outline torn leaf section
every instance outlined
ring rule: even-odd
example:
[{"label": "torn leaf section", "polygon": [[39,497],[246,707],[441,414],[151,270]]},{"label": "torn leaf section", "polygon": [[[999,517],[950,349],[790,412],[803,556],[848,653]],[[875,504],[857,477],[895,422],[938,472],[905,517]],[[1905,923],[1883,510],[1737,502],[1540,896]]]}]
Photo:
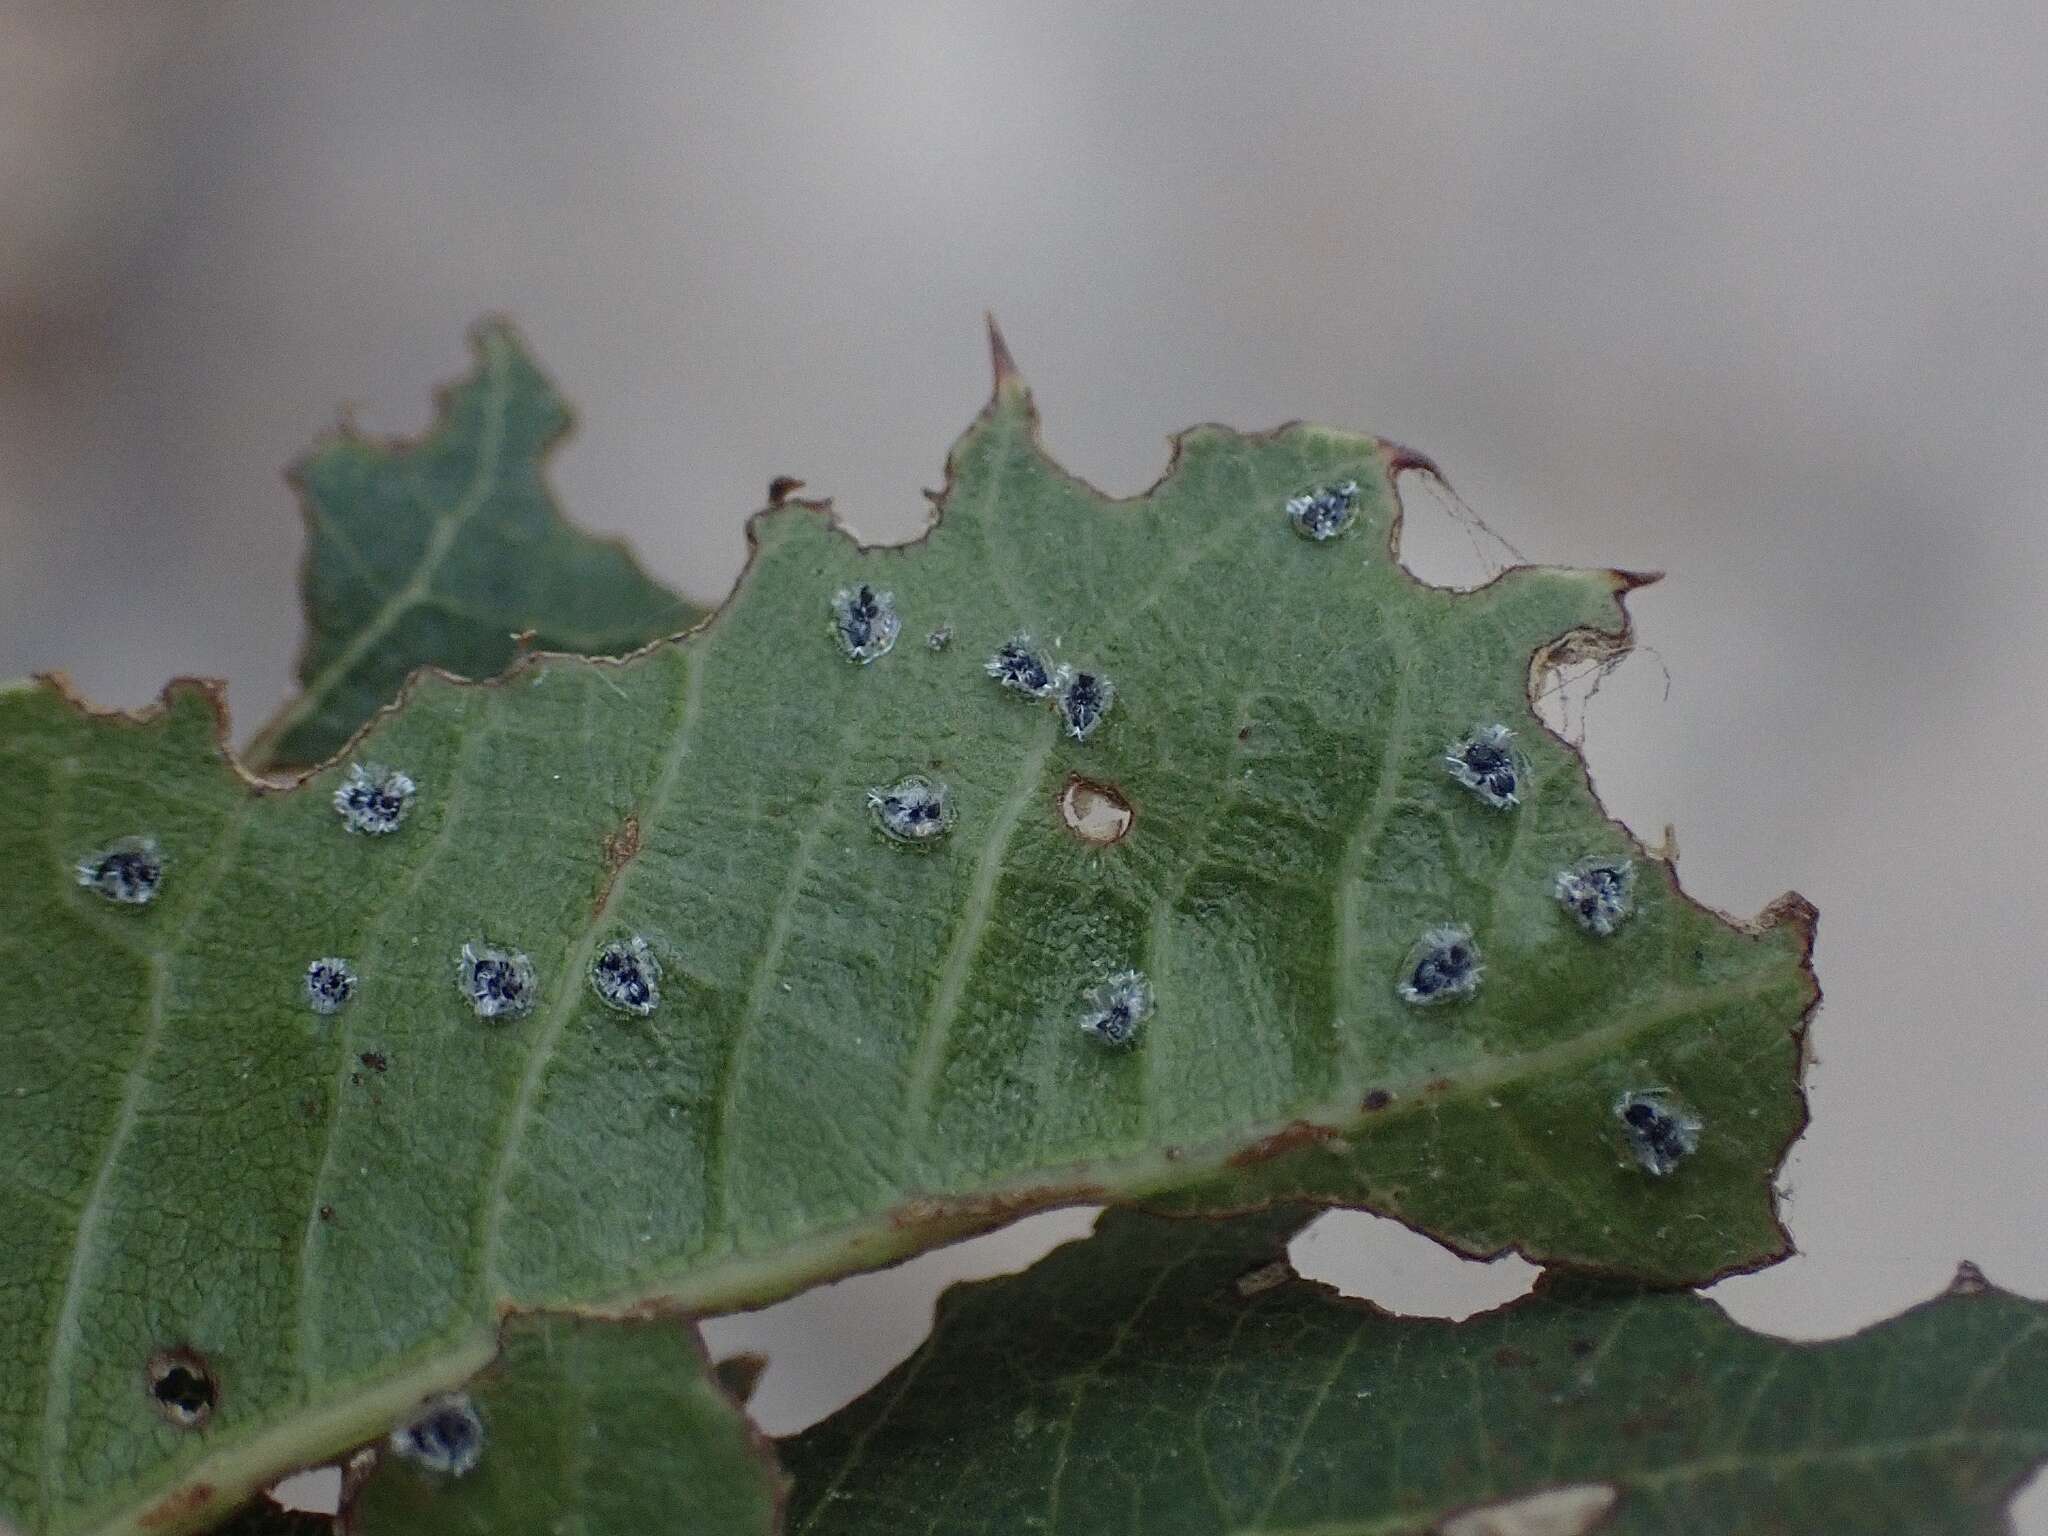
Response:
[{"label": "torn leaf section", "polygon": [[508,323],[492,320],[471,336],[475,371],[439,394],[436,424],[418,440],[373,439],[345,429],[324,441],[291,471],[311,540],[301,577],[309,632],[297,668],[303,691],[258,737],[249,754],[256,765],[312,764],[331,755],[423,665],[469,677],[492,678],[527,648],[616,656],[696,623],[703,611],[647,575],[621,541],[589,535],[565,521],[542,477],[544,459],[570,426],[569,410]]},{"label": "torn leaf section", "polygon": [[[579,1531],[585,1536],[642,1536],[651,1531],[700,1531],[732,1536],[775,1532],[783,1485],[772,1452],[713,1374],[692,1326],[673,1318],[624,1323],[528,1314],[506,1322],[500,1358],[468,1386],[463,1402],[479,1428],[474,1455],[454,1466],[415,1454],[385,1454],[353,1500],[347,1526],[357,1536],[500,1536],[513,1532]],[[421,1406],[430,1418],[448,1411],[445,1398]]]},{"label": "torn leaf section", "polygon": [[882,1536],[913,1510],[928,1536],[981,1536],[989,1530],[1115,1531],[1120,1536],[1217,1536],[1247,1532],[1437,1533],[1441,1536],[1659,1536],[1678,1529],[1710,1536],[2003,1532],[2008,1495],[2048,1451],[2048,1306],[1992,1290],[1943,1296],[1846,1340],[1800,1345],[1745,1331],[1702,1297],[1556,1285],[1463,1323],[1397,1317],[1284,1273],[1283,1244],[1307,1214],[1296,1209],[1211,1224],[1109,1212],[1094,1237],[1058,1250],[1023,1274],[956,1288],[942,1299],[933,1336],[909,1361],[854,1404],[781,1446],[795,1484],[789,1529],[813,1536]]}]

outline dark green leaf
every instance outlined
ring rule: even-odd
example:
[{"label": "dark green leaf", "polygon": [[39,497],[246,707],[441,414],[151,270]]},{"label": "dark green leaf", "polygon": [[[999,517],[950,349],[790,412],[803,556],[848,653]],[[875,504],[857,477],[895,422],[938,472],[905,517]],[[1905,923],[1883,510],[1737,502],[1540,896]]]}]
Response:
[{"label": "dark green leaf", "polygon": [[931,1340],[868,1395],[781,1448],[795,1483],[790,1536],[856,1536],[914,1528],[930,1536],[1263,1533],[1267,1536],[1568,1536],[1579,1531],[1714,1536],[2002,1533],[2009,1493],[2048,1452],[2048,1307],[1989,1289],[1969,1270],[1950,1294],[1849,1339],[1796,1345],[1740,1329],[1711,1301],[1689,1294],[1630,1294],[1567,1282],[1463,1323],[1396,1317],[1273,1268],[1304,1213],[1282,1210],[1235,1222],[1184,1222],[1112,1211],[1094,1238],[1060,1249],[1025,1274],[958,1288],[943,1298]]},{"label": "dark green leaf", "polygon": [[303,691],[260,733],[249,754],[253,764],[311,764],[330,756],[423,665],[474,678],[494,677],[519,654],[514,635],[529,631],[531,647],[613,657],[689,628],[703,611],[648,577],[622,543],[581,533],[562,517],[541,476],[546,455],[569,428],[570,412],[506,323],[492,321],[474,332],[475,373],[440,393],[436,426],[417,440],[374,440],[345,429],[327,439],[291,472],[311,538],[302,578],[309,632],[297,668]]},{"label": "dark green leaf", "polygon": [[584,1536],[643,1536],[658,1531],[690,1536],[769,1536],[776,1528],[783,1483],[771,1452],[712,1376],[693,1329],[676,1319],[622,1323],[567,1318],[523,1317],[507,1323],[501,1356],[466,1391],[484,1436],[474,1467],[460,1475],[436,1471],[387,1449],[351,1507],[348,1525],[354,1536],[498,1536],[575,1531]]}]

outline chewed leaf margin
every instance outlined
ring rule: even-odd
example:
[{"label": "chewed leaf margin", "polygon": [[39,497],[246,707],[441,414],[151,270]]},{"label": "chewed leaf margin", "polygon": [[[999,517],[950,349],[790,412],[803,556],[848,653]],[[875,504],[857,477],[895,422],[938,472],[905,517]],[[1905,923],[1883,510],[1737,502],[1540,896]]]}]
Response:
[{"label": "chewed leaf margin", "polygon": [[[677,1308],[700,1313],[762,1302],[852,1269],[872,1267],[1046,1206],[1100,1200],[1144,1201],[1148,1193],[1186,1186],[1192,1170],[1216,1168],[1217,1179],[1193,1198],[1222,1209],[1302,1197],[1376,1210],[1430,1233],[1430,1217],[1396,1201],[1332,1196],[1322,1188],[1346,1135],[1364,1133],[1366,1159],[1383,1144],[1372,1126],[1393,1121],[1366,1094],[1366,1102],[1331,1107],[1326,1121],[1252,1121],[1252,1128],[1276,1127],[1249,1147],[1239,1135],[1147,1147],[1143,1156],[1112,1154],[1124,1173],[1112,1188],[1094,1176],[1105,1157],[1090,1162],[1044,1163],[1022,1175],[991,1178],[972,1194],[911,1195],[838,1228],[815,1228],[780,1251],[692,1275],[682,1270],[610,1295],[578,1296],[589,1311],[620,1316]],[[614,662],[536,653],[519,658],[497,678],[470,683],[430,668],[414,673],[397,699],[364,724],[328,766],[339,762],[381,724],[401,715],[424,689],[451,687],[479,692],[542,679],[546,667],[570,662],[601,669],[627,667],[673,643],[660,640]],[[1176,438],[1173,456],[1155,487],[1130,498],[1108,498],[1058,468],[1039,444],[1038,416],[997,337],[995,393],[976,426],[1022,408],[1039,465],[1107,507],[1141,504],[1178,473],[1187,444],[1212,428],[1194,428]],[[116,718],[142,725],[176,709],[195,692],[212,712],[215,749],[248,792],[289,795],[324,770],[265,778],[251,773],[228,745],[225,705],[219,685],[185,679],[168,688],[156,707]],[[747,523],[749,557],[731,598],[691,634],[702,634],[727,621],[752,581],[775,519],[818,519],[855,550],[868,551],[838,520],[830,502],[799,500],[785,496]],[[1811,907],[1789,897],[1751,926],[1715,920],[1754,935],[1789,924],[1797,942],[1803,1001],[1793,1031],[1800,1040],[1819,995],[1811,971]],[[1630,635],[1625,594],[1645,578],[1611,572],[1589,574],[1607,585],[1616,618],[1614,626],[1571,631],[1574,646],[1625,649]],[[1741,1255],[1716,1267],[1715,1274],[1771,1262],[1789,1249],[1767,1174],[1761,1195],[1777,1238],[1773,1245],[1740,1233]],[[462,1349],[444,1349],[426,1387],[455,1385],[476,1366],[481,1339],[464,1335]],[[1359,445],[1377,444],[1391,489],[1396,473],[1431,469],[1426,460],[1379,439],[1358,438]],[[1496,1245],[1484,1234],[1467,1242],[1463,1251],[1490,1252],[1512,1246],[1542,1261],[1552,1258],[1544,1242],[1513,1236]],[[1679,889],[1667,862],[1654,858],[1631,836],[1628,841],[1694,911],[1709,912]],[[1652,1272],[1663,1284],[1698,1281],[1707,1265],[1682,1259],[1677,1269]],[[1398,564],[1399,498],[1395,492],[1386,540],[1390,563]],[[73,709],[102,720],[59,679],[46,680]],[[1554,638],[1537,647],[1529,660],[1532,677],[1563,641]],[[956,486],[965,439],[948,459],[946,497]],[[1231,437],[1249,443],[1279,439],[1293,427]],[[1806,1120],[1806,1103],[1794,1073],[1799,1104],[1794,1136]],[[1592,791],[1583,760],[1571,752],[1574,770]],[[1427,1110],[1425,1094],[1399,1113]],[[936,515],[919,541],[927,540],[939,524]],[[183,1505],[171,1523],[190,1523]],[[273,1443],[290,1420],[269,1429]],[[1401,579],[1426,589],[1403,567]],[[1506,581],[1525,568],[1516,567],[1495,578]],[[188,1470],[204,1474],[212,1458]],[[1355,1170],[1339,1180],[1352,1187]]]},{"label": "chewed leaf margin", "polygon": [[[703,607],[653,579],[623,536],[591,533],[565,512],[547,474],[552,457],[575,429],[575,413],[511,321],[500,314],[477,322],[468,335],[473,370],[434,389],[429,422],[415,433],[372,434],[346,414],[285,472],[307,537],[297,576],[305,625],[292,671],[301,688],[260,727],[245,753],[251,764],[294,768],[325,760],[369,717],[362,696],[381,706],[398,696],[408,673],[430,664],[482,680],[501,670],[522,653],[569,639],[588,654],[618,655],[688,631],[705,618]],[[515,594],[487,583],[442,582],[451,549],[480,538],[508,542],[535,586]],[[432,485],[433,471],[443,460],[462,468],[461,487]],[[519,452],[504,441],[515,418],[526,428]],[[592,601],[591,582],[600,577],[601,601]],[[439,614],[438,626],[422,625],[426,612]],[[347,484],[359,505],[337,492]]]},{"label": "chewed leaf margin", "polygon": [[[775,1296],[985,1231],[1051,1206],[1112,1201],[1169,1214],[1238,1215],[1298,1200],[1364,1210],[1393,1220],[1461,1256],[1484,1261],[1515,1254],[1531,1262],[1632,1283],[1698,1286],[1779,1263],[1795,1251],[1774,1177],[1766,1189],[1776,1245],[1706,1272],[1660,1276],[1578,1259],[1516,1236],[1493,1242],[1463,1242],[1426,1218],[1376,1200],[1337,1198],[1318,1192],[1314,1169],[1348,1148],[1347,1136],[1370,1127],[1385,1106],[1369,1097],[1339,1124],[1299,1119],[1229,1154],[1211,1180],[1173,1186],[1161,1195],[1121,1194],[1089,1178],[1048,1179],[965,1197],[912,1197],[887,1218],[881,1241],[872,1232],[818,1256],[774,1291]],[[290,794],[348,758],[382,723],[404,712],[422,687],[432,684],[479,690],[509,689],[550,664],[573,660],[600,667],[621,667],[718,626],[747,589],[763,549],[764,530],[779,518],[810,515],[859,554],[908,551],[930,540],[959,479],[959,454],[977,429],[990,423],[1007,400],[1021,401],[1034,450],[1045,469],[1108,510],[1139,506],[1176,478],[1189,440],[1215,432],[1245,443],[1270,443],[1307,426],[1298,418],[1250,433],[1207,421],[1171,434],[1167,462],[1151,484],[1128,496],[1111,495],[1069,470],[1044,448],[1040,413],[993,314],[986,319],[993,383],[990,398],[947,456],[943,484],[924,493],[932,508],[923,531],[906,541],[865,541],[842,519],[831,497],[801,497],[802,481],[778,476],[765,503],[745,520],[745,560],[726,597],[687,628],[615,657],[523,648],[496,677],[468,678],[429,663],[413,669],[396,697],[365,720],[333,755],[317,764],[268,772],[250,767],[235,750],[224,683],[191,675],[172,678],[155,701],[134,711],[96,708],[60,670],[35,675],[83,717],[114,724],[148,725],[187,695],[201,696],[214,717],[217,753],[234,775],[257,794]],[[1635,649],[1634,622],[1626,599],[1665,575],[1609,567],[1581,569],[1610,583],[1615,623],[1570,628],[1533,647],[1527,659],[1528,720],[1566,753],[1590,803],[1633,852],[1640,869],[1694,913],[1751,938],[1788,930],[1795,936],[1804,1001],[1791,1031],[1797,1047],[1796,1115],[1772,1163],[1777,1169],[1811,1123],[1805,1073],[1811,1058],[1810,1027],[1823,999],[1813,959],[1819,912],[1803,895],[1788,891],[1748,920],[1701,902],[1679,882],[1671,843],[1653,847],[1606,810],[1582,750],[1545,721],[1535,703],[1549,679],[1568,664],[1616,662]],[[1400,477],[1412,474],[1450,485],[1433,459],[1391,439],[1376,437],[1392,498],[1383,554],[1415,591],[1445,591],[1415,575],[1399,557],[1405,511]],[[651,1315],[681,1303],[694,1310],[758,1303],[756,1292],[680,1297],[658,1292],[623,1294],[596,1303],[607,1316]],[[1543,567],[1517,563],[1456,594],[1474,596]],[[1164,1162],[1200,1161],[1201,1147],[1164,1146]],[[397,436],[373,440],[392,451],[414,446],[420,439]],[[436,390],[437,409],[459,385],[457,381]]]}]

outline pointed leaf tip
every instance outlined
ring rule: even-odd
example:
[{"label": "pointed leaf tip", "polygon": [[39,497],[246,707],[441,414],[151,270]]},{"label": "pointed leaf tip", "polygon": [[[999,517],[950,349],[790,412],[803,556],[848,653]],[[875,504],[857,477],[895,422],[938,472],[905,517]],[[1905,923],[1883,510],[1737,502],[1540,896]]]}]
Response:
[{"label": "pointed leaf tip", "polygon": [[1007,388],[1025,388],[1025,383],[993,312],[985,312],[994,390],[999,396]]}]

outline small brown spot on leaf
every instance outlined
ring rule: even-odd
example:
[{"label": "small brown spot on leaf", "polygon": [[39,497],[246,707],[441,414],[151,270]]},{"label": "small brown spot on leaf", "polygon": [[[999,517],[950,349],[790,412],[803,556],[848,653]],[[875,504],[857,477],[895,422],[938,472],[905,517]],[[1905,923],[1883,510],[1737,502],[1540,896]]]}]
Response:
[{"label": "small brown spot on leaf", "polygon": [[1234,1167],[1252,1166],[1292,1151],[1311,1146],[1325,1146],[1334,1142],[1341,1143],[1342,1138],[1330,1128],[1303,1120],[1297,1120],[1275,1133],[1243,1148],[1229,1158],[1227,1166]]},{"label": "small brown spot on leaf", "polygon": [[1241,743],[1248,741],[1252,733],[1252,727],[1247,724],[1239,729],[1237,733],[1237,740]]},{"label": "small brown spot on leaf", "polygon": [[389,1065],[388,1058],[384,1053],[376,1051],[367,1051],[360,1054],[359,1059],[363,1066],[380,1073],[386,1071]]},{"label": "small brown spot on leaf", "polygon": [[139,1516],[137,1522],[138,1526],[148,1529],[168,1524],[182,1523],[192,1515],[204,1509],[215,1498],[215,1490],[211,1484],[199,1482],[173,1492]]},{"label": "small brown spot on leaf", "polygon": [[1234,1285],[1240,1297],[1249,1298],[1281,1286],[1294,1276],[1289,1260],[1282,1256],[1239,1277]]},{"label": "small brown spot on leaf", "polygon": [[1068,780],[1060,797],[1059,808],[1063,824],[1084,842],[1098,846],[1114,844],[1128,835],[1136,816],[1129,802],[1115,786],[1072,775]]},{"label": "small brown spot on leaf", "polygon": [[602,846],[604,872],[593,906],[593,915],[601,914],[608,904],[612,890],[620,873],[638,853],[641,843],[641,829],[636,815],[628,814],[616,831],[606,836]]},{"label": "small brown spot on leaf", "polygon": [[318,1209],[318,1216],[321,1221],[331,1223],[337,1218],[333,1204],[322,1204]]}]

